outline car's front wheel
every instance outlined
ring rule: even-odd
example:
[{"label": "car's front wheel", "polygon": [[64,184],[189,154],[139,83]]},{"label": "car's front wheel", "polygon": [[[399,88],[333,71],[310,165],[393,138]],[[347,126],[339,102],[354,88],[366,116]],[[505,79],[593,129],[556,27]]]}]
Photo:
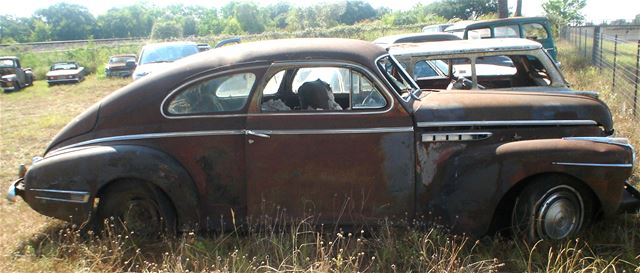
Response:
[{"label": "car's front wheel", "polygon": [[578,182],[562,176],[548,175],[534,180],[526,186],[517,198],[512,213],[512,227],[515,235],[531,242],[539,240],[560,240],[572,237],[580,233],[590,222],[593,212],[593,202],[590,193],[584,189]]},{"label": "car's front wheel", "polygon": [[99,232],[104,229],[107,224],[118,232],[134,233],[137,237],[148,238],[156,237],[162,234],[174,234],[176,231],[176,215],[170,201],[163,192],[153,185],[144,182],[127,180],[118,182],[107,187],[100,196],[98,206],[94,220],[96,224],[96,228]]}]

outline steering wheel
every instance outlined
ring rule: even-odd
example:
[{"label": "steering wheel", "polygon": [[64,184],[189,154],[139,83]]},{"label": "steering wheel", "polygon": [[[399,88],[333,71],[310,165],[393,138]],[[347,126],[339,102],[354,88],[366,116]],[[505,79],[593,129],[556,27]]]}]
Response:
[{"label": "steering wheel", "polygon": [[370,104],[369,103],[377,104],[381,102],[375,99],[373,95],[376,93],[374,91],[370,91],[368,95],[361,101],[360,105],[364,105],[363,106]]},{"label": "steering wheel", "polygon": [[[461,76],[460,76],[456,79],[451,81],[447,87],[446,90],[471,90],[473,86],[473,81]],[[478,89],[483,90],[487,88],[483,86],[483,85],[477,84]]]}]

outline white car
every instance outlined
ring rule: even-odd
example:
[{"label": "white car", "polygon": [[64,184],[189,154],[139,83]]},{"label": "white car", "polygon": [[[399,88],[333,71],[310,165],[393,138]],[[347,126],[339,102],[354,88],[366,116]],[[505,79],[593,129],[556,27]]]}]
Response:
[{"label": "white car", "polygon": [[199,51],[197,44],[193,42],[168,42],[164,43],[157,43],[145,45],[142,49],[139,55],[139,59],[135,70],[132,77],[136,80],[149,74],[163,69],[169,66],[173,62],[179,59],[198,53]]}]

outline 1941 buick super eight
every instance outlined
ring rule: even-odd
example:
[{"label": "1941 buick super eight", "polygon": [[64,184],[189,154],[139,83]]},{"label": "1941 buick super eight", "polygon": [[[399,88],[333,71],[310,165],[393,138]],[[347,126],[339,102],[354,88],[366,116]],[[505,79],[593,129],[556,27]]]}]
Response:
[{"label": "1941 buick super eight", "polygon": [[624,186],[633,168],[633,149],[625,139],[610,137],[614,130],[608,106],[596,98],[575,95],[525,92],[420,90],[393,57],[380,47],[364,41],[337,39],[295,39],[249,43],[207,51],[178,61],[172,69],[147,76],[109,95],[73,120],[52,141],[42,157],[37,158],[8,191],[10,199],[20,196],[37,212],[67,221],[100,223],[107,217],[123,220],[127,226],[137,232],[224,228],[228,223],[271,213],[275,208],[292,218],[314,216],[317,223],[368,224],[390,217],[428,219],[447,225],[455,232],[479,235],[509,227],[530,239],[562,239],[577,234],[596,217],[638,207],[635,188]]}]

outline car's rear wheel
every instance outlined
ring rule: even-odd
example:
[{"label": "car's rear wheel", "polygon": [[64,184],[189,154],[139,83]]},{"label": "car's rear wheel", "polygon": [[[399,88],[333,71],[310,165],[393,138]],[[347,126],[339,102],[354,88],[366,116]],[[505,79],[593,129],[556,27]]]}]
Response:
[{"label": "car's rear wheel", "polygon": [[511,218],[513,231],[517,236],[531,242],[542,240],[561,240],[572,237],[580,233],[590,222],[593,212],[593,202],[590,193],[584,189],[578,182],[562,176],[550,175],[538,178],[527,185],[516,199]]},{"label": "car's rear wheel", "polygon": [[153,185],[144,182],[127,180],[118,182],[104,190],[100,197],[95,217],[96,229],[101,232],[107,224],[117,232],[134,233],[137,237],[148,238],[152,238],[157,237],[162,234],[174,234],[176,231],[176,215],[170,201],[163,192]]}]

